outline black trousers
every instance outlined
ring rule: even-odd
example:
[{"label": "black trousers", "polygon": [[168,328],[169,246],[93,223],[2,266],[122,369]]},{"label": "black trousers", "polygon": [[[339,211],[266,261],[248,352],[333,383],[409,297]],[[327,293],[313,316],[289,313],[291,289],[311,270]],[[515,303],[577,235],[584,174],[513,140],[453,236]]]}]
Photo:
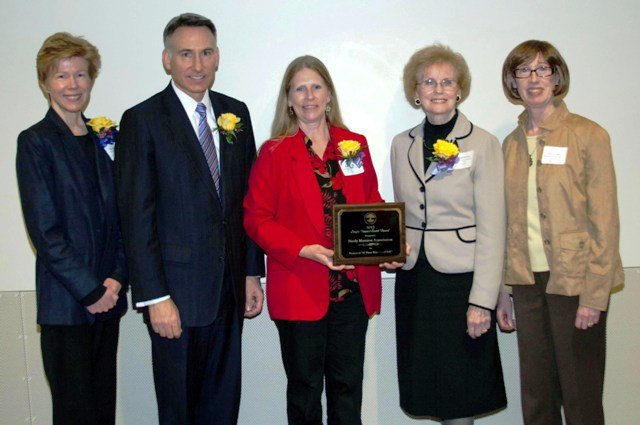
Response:
[{"label": "black trousers", "polygon": [[52,392],[53,425],[115,425],[116,391],[116,379],[117,349],[119,334],[120,317],[114,317],[105,321],[92,324],[67,326],[57,325],[41,325],[41,346],[44,368]]},{"label": "black trousers", "polygon": [[217,316],[211,325],[199,327],[183,327],[181,336],[177,339],[169,339],[158,336],[148,324],[148,330],[151,337],[154,381],[158,407],[159,421],[160,425],[236,425],[238,418],[241,390],[241,319],[231,292],[231,288],[225,287]]},{"label": "black trousers", "polygon": [[513,296],[517,325],[517,334],[520,360],[521,392],[524,425],[562,425],[561,406],[563,409],[567,425],[601,425],[605,424],[602,401],[605,366],[607,312],[602,312],[598,324],[586,330],[580,330],[575,327],[576,312],[579,305],[579,297],[547,294],[546,289],[550,273],[534,273],[535,285],[513,285]]},{"label": "black trousers", "polygon": [[368,319],[360,292],[340,302],[331,302],[327,314],[320,321],[293,321],[279,320],[275,321],[279,333],[283,363],[288,380],[287,391],[287,416],[289,425],[311,425],[322,424],[322,413],[321,398],[323,390],[323,380],[326,381],[327,412],[328,424],[333,425],[341,424],[354,425],[361,425],[362,384],[366,333],[368,325]]}]

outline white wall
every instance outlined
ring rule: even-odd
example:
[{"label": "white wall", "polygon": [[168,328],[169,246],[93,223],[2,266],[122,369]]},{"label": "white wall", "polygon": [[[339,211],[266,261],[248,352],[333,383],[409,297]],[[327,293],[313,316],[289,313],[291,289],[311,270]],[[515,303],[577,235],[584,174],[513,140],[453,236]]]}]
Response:
[{"label": "white wall", "polygon": [[4,60],[0,70],[0,126],[5,137],[0,149],[0,290],[33,290],[33,254],[26,237],[20,211],[14,165],[16,135],[42,117],[48,107],[36,84],[35,56],[43,40],[51,33],[63,30],[82,35],[99,47],[104,63],[86,115],[107,115],[118,120],[124,110],[164,88],[169,80],[161,67],[162,31],[169,18],[189,10],[209,16],[218,27],[221,65],[214,88],[245,101],[251,110],[258,144],[268,137],[277,92],[286,64],[301,54],[314,54],[325,62],[333,76],[348,126],[368,137],[384,198],[392,199],[388,153],[392,136],[420,121],[422,115],[407,104],[402,94],[401,71],[409,56],[421,46],[437,41],[448,44],[466,56],[473,78],[471,97],[460,107],[473,122],[502,138],[514,127],[519,108],[508,103],[501,92],[500,73],[503,60],[514,46],[527,38],[548,39],[558,47],[570,66],[572,82],[567,101],[573,111],[590,117],[608,129],[612,137],[618,177],[622,227],[622,250],[624,267],[640,266],[640,251],[632,245],[640,238],[640,223],[635,213],[640,207],[635,185],[640,181],[640,146],[635,125],[640,113],[640,79],[636,76],[640,63],[634,43],[640,40],[640,8],[636,1],[507,1],[433,0],[399,1],[192,1],[112,0],[108,2],[2,0],[3,23],[0,27],[0,57]]}]

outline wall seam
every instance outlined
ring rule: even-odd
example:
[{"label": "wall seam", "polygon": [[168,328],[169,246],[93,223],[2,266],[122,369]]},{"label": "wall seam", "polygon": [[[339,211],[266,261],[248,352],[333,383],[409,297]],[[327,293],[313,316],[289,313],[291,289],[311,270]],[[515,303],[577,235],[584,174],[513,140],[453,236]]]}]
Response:
[{"label": "wall seam", "polygon": [[21,330],[22,338],[23,356],[26,375],[27,390],[27,394],[29,410],[29,424],[34,425],[34,421],[32,405],[32,387],[31,380],[32,382],[31,371],[29,365],[27,351],[27,344],[26,340],[27,338],[25,330],[24,298],[24,292],[20,290],[20,302]]}]

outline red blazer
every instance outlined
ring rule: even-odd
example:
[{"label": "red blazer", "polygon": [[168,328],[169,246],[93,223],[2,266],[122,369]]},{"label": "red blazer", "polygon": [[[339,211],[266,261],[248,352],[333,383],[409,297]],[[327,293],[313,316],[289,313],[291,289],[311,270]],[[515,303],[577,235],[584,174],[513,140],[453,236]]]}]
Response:
[{"label": "red blazer", "polygon": [[[268,140],[262,147],[251,172],[248,192],[244,200],[244,225],[249,237],[264,249],[267,255],[267,297],[271,319],[315,321],[325,316],[329,305],[329,270],[325,265],[297,256],[304,245],[319,244],[332,248],[326,237],[321,192],[312,168],[302,130],[295,135],[281,140]],[[343,177],[343,193],[348,203],[362,203],[383,202],[378,191],[377,179],[369,150],[365,149],[363,164],[365,172],[359,175]],[[381,302],[381,272],[377,266],[357,266],[354,272],[359,284],[368,316],[379,313]],[[331,125],[330,130],[331,139],[336,143],[343,140],[355,140],[366,146],[366,140],[364,136]]]}]

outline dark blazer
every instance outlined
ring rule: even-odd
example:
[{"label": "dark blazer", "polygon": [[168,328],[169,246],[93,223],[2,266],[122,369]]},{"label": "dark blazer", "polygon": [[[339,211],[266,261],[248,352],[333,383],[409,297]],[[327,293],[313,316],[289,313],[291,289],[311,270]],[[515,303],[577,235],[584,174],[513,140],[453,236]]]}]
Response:
[{"label": "dark blazer", "polygon": [[[85,153],[68,127],[53,109],[49,109],[44,119],[19,135],[16,162],[17,175],[24,218],[29,235],[37,252],[36,267],[37,323],[48,325],[74,325],[88,323],[126,311],[126,272],[122,240],[118,223],[112,163],[107,154],[99,146],[97,137],[90,131],[94,140],[96,171],[95,173]],[[107,313],[95,315],[90,313],[80,301],[101,285],[107,277],[115,277],[123,286],[117,305]]]},{"label": "dark blazer", "polygon": [[245,104],[222,94],[209,91],[215,114],[231,112],[241,118],[244,128],[233,143],[228,143],[221,135],[220,148],[222,205],[217,195],[206,160],[189,119],[170,83],[166,89],[124,113],[116,149],[116,172],[118,187],[118,199],[126,251],[129,262],[134,303],[170,295],[178,308],[182,326],[203,326],[212,323],[217,313],[225,268],[231,279],[240,315],[244,312],[246,275],[264,275],[263,253],[247,237],[244,231],[242,201],[246,191],[249,174],[255,155],[255,145],[249,112]]},{"label": "dark blazer", "polygon": [[[261,147],[259,157],[251,174],[250,189],[245,199],[245,226],[249,234],[267,252],[267,296],[270,315],[273,319],[315,321],[325,316],[329,307],[329,268],[314,261],[299,257],[299,253],[304,245],[319,244],[332,249],[332,241],[327,241],[323,212],[322,195],[312,167],[304,140],[304,134],[300,129],[295,135],[279,140],[269,140]],[[341,128],[330,126],[331,140],[337,143],[344,140],[354,140],[360,142],[364,150],[363,173],[350,176],[343,176],[343,193],[348,204],[382,202],[378,189],[377,178],[365,137]],[[358,280],[367,314],[371,316],[381,311],[381,271],[377,266],[358,266],[348,273]]]}]

